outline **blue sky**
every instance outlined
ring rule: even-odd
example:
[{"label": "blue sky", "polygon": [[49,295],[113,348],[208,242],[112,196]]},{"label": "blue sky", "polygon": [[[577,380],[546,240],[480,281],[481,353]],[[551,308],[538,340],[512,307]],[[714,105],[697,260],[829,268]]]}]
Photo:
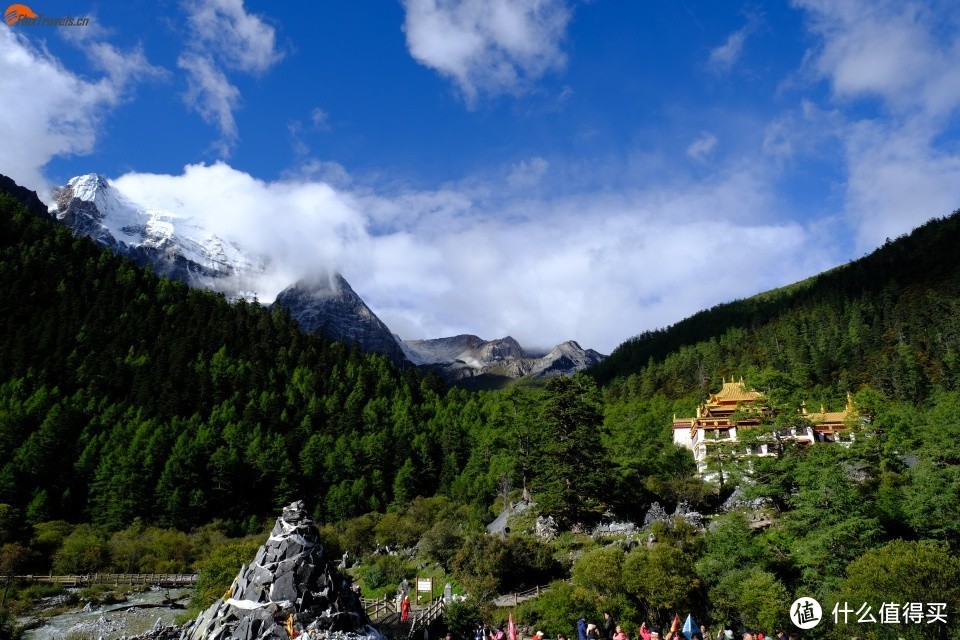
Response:
[{"label": "blue sky", "polygon": [[960,12],[955,3],[799,0],[773,3],[655,3],[606,0],[426,0],[284,3],[208,0],[90,4],[84,0],[25,3],[44,16],[90,16],[90,27],[22,27],[0,29],[0,171],[42,193],[78,174],[98,171],[144,205],[181,207],[213,229],[270,258],[275,269],[260,294],[267,301],[293,279],[338,268],[388,325],[406,339],[470,332],[488,338],[515,335],[524,345],[546,347],[569,338],[607,353],[628,336],[676,321],[702,308],[791,282],[849,260],[931,218],[960,208],[960,151],[957,130],[960,95]]}]

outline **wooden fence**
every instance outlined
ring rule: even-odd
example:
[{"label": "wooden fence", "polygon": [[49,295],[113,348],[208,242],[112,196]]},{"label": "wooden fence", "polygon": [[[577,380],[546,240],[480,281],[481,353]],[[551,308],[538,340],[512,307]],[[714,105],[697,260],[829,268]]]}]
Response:
[{"label": "wooden fence", "polygon": [[199,574],[116,574],[94,573],[92,574],[58,575],[21,575],[0,577],[0,581],[6,583],[11,580],[20,582],[58,584],[74,587],[97,584],[112,585],[140,585],[170,587],[190,587],[195,586]]},{"label": "wooden fence", "polygon": [[368,617],[375,623],[387,617],[397,613],[397,610],[394,598],[385,597],[378,599],[361,598],[361,599]]},{"label": "wooden fence", "polygon": [[444,615],[446,602],[442,597],[427,607],[421,609],[415,612],[411,619],[410,627],[408,637],[412,639],[417,632],[428,626]]},{"label": "wooden fence", "polygon": [[501,595],[494,599],[495,606],[502,607],[516,606],[520,603],[533,598],[537,597],[549,589],[550,585],[539,585],[525,591],[509,594]]}]

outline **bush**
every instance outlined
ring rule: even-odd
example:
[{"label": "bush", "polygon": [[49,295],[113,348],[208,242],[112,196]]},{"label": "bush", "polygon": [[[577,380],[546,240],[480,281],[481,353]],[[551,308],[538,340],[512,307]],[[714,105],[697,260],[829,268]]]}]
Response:
[{"label": "bush", "polygon": [[242,566],[252,560],[261,543],[259,536],[240,539],[234,539],[215,549],[204,559],[198,563],[199,576],[196,590],[190,606],[197,611],[207,607],[215,600],[223,595],[230,587]]},{"label": "bush", "polygon": [[483,622],[483,616],[479,602],[474,598],[469,598],[465,600],[454,600],[446,606],[445,614],[446,624],[455,637],[464,638],[472,638],[474,629]]},{"label": "bush", "polygon": [[597,604],[595,596],[591,591],[567,582],[557,582],[552,584],[550,589],[536,598],[520,604],[515,618],[522,620],[539,630],[544,631],[547,637],[554,638],[561,632],[571,638],[576,638],[576,621],[582,616],[590,620],[600,620],[601,611]]},{"label": "bush", "polygon": [[47,561],[37,566],[37,572],[47,572],[51,567],[50,562],[57,551],[63,546],[64,542],[74,529],[74,525],[64,521],[51,521],[33,525],[33,535],[30,546],[37,557]]},{"label": "bush", "polygon": [[9,612],[3,609],[0,609],[0,638],[7,638],[11,640],[18,640],[23,636],[17,626],[15,617]]},{"label": "bush", "polygon": [[544,584],[559,576],[561,569],[559,562],[553,557],[552,547],[530,536],[512,536],[505,539],[479,534],[468,537],[451,562],[454,574],[462,582],[471,578],[489,576],[494,580],[493,588],[500,594]]},{"label": "bush", "polygon": [[345,522],[340,536],[340,542],[344,549],[352,555],[358,557],[373,550],[378,540],[378,530],[377,526],[383,517],[376,513],[368,513]]},{"label": "bush", "polygon": [[381,555],[371,562],[360,567],[359,574],[366,589],[373,590],[389,585],[398,584],[405,578],[413,576],[405,560],[399,556]]},{"label": "bush", "polygon": [[[90,602],[96,605],[109,605],[124,602],[127,600],[126,594],[111,585],[94,584],[80,590],[79,596],[80,600]],[[126,587],[122,587],[119,589],[126,589]]]},{"label": "bush", "polygon": [[193,546],[191,538],[183,532],[173,529],[161,529],[154,527],[144,527],[139,523],[135,523],[128,528],[113,534],[110,541],[112,564],[116,571],[122,573],[172,573],[187,572],[192,564],[193,554]]},{"label": "bush", "polygon": [[447,572],[450,568],[450,563],[464,542],[464,537],[458,526],[448,520],[439,520],[422,536],[420,549],[431,559],[435,560]]},{"label": "bush", "polygon": [[106,567],[109,561],[109,549],[104,531],[95,525],[83,524],[78,526],[64,539],[63,544],[53,557],[53,572],[59,574],[76,574],[95,573]]}]

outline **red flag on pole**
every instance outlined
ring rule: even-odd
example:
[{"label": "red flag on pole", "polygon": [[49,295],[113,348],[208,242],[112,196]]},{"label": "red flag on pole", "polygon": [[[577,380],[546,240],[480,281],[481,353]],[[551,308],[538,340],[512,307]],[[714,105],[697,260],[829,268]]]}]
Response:
[{"label": "red flag on pole", "polygon": [[517,640],[517,634],[512,615],[510,612],[508,623],[508,634],[509,640]]},{"label": "red flag on pole", "polygon": [[681,623],[679,616],[679,614],[675,614],[671,627],[671,632],[675,634],[678,630]]}]

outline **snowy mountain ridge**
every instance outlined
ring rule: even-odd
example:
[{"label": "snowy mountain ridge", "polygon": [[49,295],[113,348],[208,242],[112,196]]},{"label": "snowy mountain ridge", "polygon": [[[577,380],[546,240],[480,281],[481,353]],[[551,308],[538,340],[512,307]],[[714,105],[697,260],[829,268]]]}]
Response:
[{"label": "snowy mountain ridge", "polygon": [[269,261],[264,257],[251,256],[235,243],[223,239],[201,227],[188,217],[174,212],[145,207],[133,202],[100,175],[88,174],[72,179],[54,192],[55,203],[50,212],[59,221],[75,231],[130,257],[143,266],[149,263],[161,274],[187,283],[193,286],[212,289],[234,296],[251,297],[257,277],[263,274]]},{"label": "snowy mountain ridge", "polygon": [[[78,235],[84,235],[143,266],[150,265],[160,275],[179,280],[193,287],[215,290],[233,298],[253,298],[270,265],[270,257],[253,255],[237,244],[210,232],[185,213],[137,204],[99,174],[87,174],[73,178],[53,192],[55,200],[48,213]],[[435,372],[450,383],[468,379],[501,380],[571,374],[605,358],[594,350],[584,350],[575,341],[564,342],[545,355],[528,353],[510,336],[490,341],[466,334],[446,338],[404,341],[390,331],[338,272],[318,274],[292,284],[279,293],[274,303],[288,310],[304,331],[321,333],[330,339],[359,344],[363,350],[381,353],[400,366],[412,365]]]},{"label": "snowy mountain ridge", "polygon": [[[205,229],[188,216],[177,212],[146,207],[134,202],[98,174],[77,176],[55,191],[55,205],[50,212],[59,222],[120,254],[128,256],[142,266],[151,265],[157,273],[186,283],[191,286],[219,291],[230,297],[252,298],[259,289],[258,282],[266,273],[270,260],[264,256],[254,256],[235,243],[223,239]],[[275,303],[288,310],[304,331],[321,333],[329,339],[359,344],[362,349],[382,353],[400,366],[409,366],[400,346],[384,323],[373,313],[339,273],[317,274],[308,281],[300,281],[289,286],[278,295]]]}]

